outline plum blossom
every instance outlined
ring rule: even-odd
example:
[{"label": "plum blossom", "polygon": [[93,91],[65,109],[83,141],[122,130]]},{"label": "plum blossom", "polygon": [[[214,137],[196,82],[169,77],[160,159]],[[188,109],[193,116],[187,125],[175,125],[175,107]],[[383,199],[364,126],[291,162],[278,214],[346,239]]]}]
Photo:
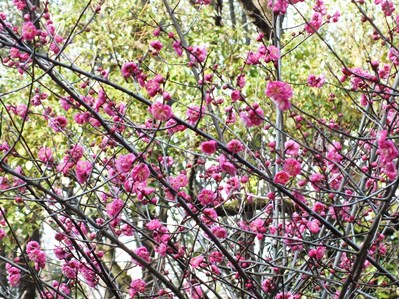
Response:
[{"label": "plum blossom", "polygon": [[279,171],[274,177],[274,183],[275,183],[279,184],[284,185],[289,181],[290,177],[290,175],[285,171]]},{"label": "plum blossom", "polygon": [[49,121],[49,124],[52,129],[56,132],[60,132],[66,127],[68,122],[67,119],[63,116],[57,116],[55,118],[51,118]]},{"label": "plum blossom", "polygon": [[19,282],[21,278],[20,270],[16,267],[12,266],[11,264],[7,263],[6,266],[7,273],[7,277],[9,284],[13,287],[15,287]]},{"label": "plum blossom", "polygon": [[205,205],[209,205],[213,203],[215,199],[215,195],[213,191],[208,189],[203,189],[198,195],[198,199],[202,205],[207,206]]},{"label": "plum blossom", "polygon": [[46,263],[46,256],[45,252],[40,249],[40,246],[38,242],[34,241],[31,241],[27,243],[26,250],[28,257],[31,261],[35,262],[35,268],[37,271],[44,268]]},{"label": "plum blossom", "polygon": [[188,123],[192,124],[190,125],[195,125],[200,118],[200,117],[204,115],[205,111],[205,109],[204,107],[194,106],[189,106],[186,113]]},{"label": "plum blossom", "polygon": [[144,293],[146,288],[146,284],[144,280],[140,279],[135,279],[130,283],[130,287],[128,291],[130,297],[133,298],[139,293]]},{"label": "plum blossom", "polygon": [[80,160],[82,161],[78,161],[76,165],[76,174],[78,182],[81,184],[85,183],[89,177],[93,167],[91,163],[88,161],[84,161]]},{"label": "plum blossom", "polygon": [[205,46],[194,46],[192,49],[190,57],[191,62],[195,63],[199,62],[200,63],[204,62],[207,56],[207,50]]},{"label": "plum blossom", "polygon": [[39,160],[45,163],[53,163],[54,161],[54,159],[52,153],[52,149],[48,147],[45,146],[41,148],[38,153]]},{"label": "plum blossom", "polygon": [[4,231],[5,230],[0,228],[0,241],[5,238],[6,234],[6,232]]},{"label": "plum blossom", "polygon": [[322,14],[318,12],[316,12],[312,15],[312,19],[305,25],[305,29],[307,33],[312,34],[316,32],[321,27],[322,23]]},{"label": "plum blossom", "polygon": [[217,221],[218,217],[217,213],[214,209],[210,208],[206,208],[203,211],[202,215],[201,213],[201,219],[206,225],[210,225]]},{"label": "plum blossom", "polygon": [[387,16],[391,16],[395,10],[395,7],[393,2],[388,0],[381,2],[381,7],[386,17]]},{"label": "plum blossom", "polygon": [[391,60],[394,65],[398,66],[399,64],[399,52],[393,47],[392,46],[389,50],[388,55],[389,60]]},{"label": "plum blossom", "polygon": [[[147,249],[146,247],[142,246],[134,250],[133,252],[140,257],[140,258],[149,263],[151,262],[150,254]],[[133,260],[136,264],[142,267],[143,265],[139,262],[135,260]]]},{"label": "plum blossom", "polygon": [[13,0],[13,3],[18,10],[23,10],[26,6],[27,5],[26,0]]},{"label": "plum blossom", "polygon": [[109,217],[115,217],[119,216],[120,213],[125,204],[121,199],[117,198],[111,202],[107,204],[106,209],[107,213]]},{"label": "plum blossom", "polygon": [[127,62],[122,66],[121,70],[123,77],[127,78],[131,77],[135,77],[139,75],[141,72],[141,71],[136,63],[132,62]]},{"label": "plum blossom", "polygon": [[300,148],[299,144],[293,140],[287,140],[284,145],[285,151],[286,154],[288,155],[297,156],[299,152],[299,148]]},{"label": "plum blossom", "polygon": [[380,156],[380,160],[382,163],[389,162],[398,157],[399,153],[399,152],[396,146],[392,140],[388,140],[386,139],[387,135],[388,134],[386,130],[384,130],[379,133],[378,145],[378,149],[377,152]]},{"label": "plum blossom", "polygon": [[220,226],[215,226],[211,228],[212,233],[219,239],[223,239],[227,238],[227,233],[226,229]]},{"label": "plum blossom", "polygon": [[323,86],[325,82],[325,78],[324,75],[317,76],[313,74],[310,74],[308,78],[307,82],[310,87],[314,87],[319,88]]},{"label": "plum blossom", "polygon": [[293,95],[293,89],[288,83],[280,81],[270,81],[267,85],[266,90],[265,92],[266,96],[270,97],[276,104],[280,110],[284,111],[288,110],[291,106],[290,98],[291,99]]},{"label": "plum blossom", "polygon": [[292,158],[287,158],[284,163],[283,168],[289,175],[294,177],[295,176],[299,175],[301,172],[301,164],[296,160]]},{"label": "plum blossom", "polygon": [[245,148],[243,144],[239,141],[235,139],[234,139],[229,142],[228,141],[227,145],[226,145],[228,149],[231,153],[236,154],[244,150]]},{"label": "plum blossom", "polygon": [[311,249],[308,254],[309,257],[314,258],[318,260],[321,260],[323,257],[326,251],[326,247],[322,246],[319,246],[315,249]]},{"label": "plum blossom", "polygon": [[266,48],[267,50],[264,57],[266,63],[267,62],[273,61],[277,61],[280,59],[281,55],[279,48],[273,45],[271,45]]},{"label": "plum blossom", "polygon": [[319,232],[320,230],[320,224],[318,220],[313,220],[308,222],[307,223],[307,227],[311,233],[315,234]]},{"label": "plum blossom", "polygon": [[203,255],[198,255],[200,256],[194,257],[190,260],[190,265],[194,268],[198,268],[204,260],[205,259]]},{"label": "plum blossom", "polygon": [[32,41],[38,33],[36,28],[34,24],[30,21],[23,23],[22,32],[22,36],[25,40],[30,41]]},{"label": "plum blossom", "polygon": [[143,182],[147,180],[150,175],[150,171],[148,167],[145,163],[140,163],[134,167],[131,173],[131,177],[134,178],[132,179],[138,182]]},{"label": "plum blossom", "polygon": [[251,107],[247,107],[245,112],[240,112],[240,116],[244,123],[247,127],[259,126],[263,123],[264,117],[264,112],[262,108],[260,107],[258,103],[254,103]]},{"label": "plum blossom", "polygon": [[277,14],[282,14],[282,15],[286,13],[288,6],[289,2],[285,0],[269,0],[268,3],[268,7],[271,8],[272,8],[273,12]]},{"label": "plum blossom", "polygon": [[216,152],[217,146],[217,142],[213,140],[209,140],[211,141],[202,142],[201,145],[201,149],[203,153],[210,155]]},{"label": "plum blossom", "polygon": [[150,112],[156,120],[165,121],[169,120],[172,116],[172,111],[170,106],[162,103],[158,101],[157,101],[153,103],[149,109]]},{"label": "plum blossom", "polygon": [[115,164],[116,169],[120,172],[126,173],[130,171],[136,158],[136,157],[134,154],[130,153],[126,155],[121,155],[116,159]]},{"label": "plum blossom", "polygon": [[155,50],[157,54],[160,52],[163,47],[163,44],[158,40],[154,40],[156,41],[152,41],[150,44],[151,47]]},{"label": "plum blossom", "polygon": [[235,175],[237,171],[237,170],[233,163],[228,160],[225,155],[221,154],[218,159],[218,160],[220,167],[221,170],[229,174],[230,175]]}]

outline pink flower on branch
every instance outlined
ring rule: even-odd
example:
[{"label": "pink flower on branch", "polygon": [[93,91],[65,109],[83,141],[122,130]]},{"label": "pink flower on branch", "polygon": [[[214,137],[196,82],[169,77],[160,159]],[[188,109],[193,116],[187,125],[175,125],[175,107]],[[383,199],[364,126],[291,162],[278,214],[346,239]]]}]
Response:
[{"label": "pink flower on branch", "polygon": [[145,163],[140,163],[134,167],[131,173],[131,177],[132,177],[134,181],[139,182],[143,182],[147,180],[150,175],[150,171],[148,167]]},{"label": "pink flower on branch", "polygon": [[170,106],[162,103],[158,101],[157,101],[151,105],[149,109],[150,112],[156,120],[165,121],[169,120],[172,116],[172,111]]},{"label": "pink flower on branch", "polygon": [[133,298],[135,298],[136,297],[138,293],[144,293],[146,288],[146,284],[144,280],[140,279],[135,279],[130,283],[130,287],[128,292],[130,297]]},{"label": "pink flower on branch", "polygon": [[213,140],[209,140],[211,141],[202,142],[201,145],[201,149],[203,153],[210,155],[216,152],[217,146],[217,142]]},{"label": "pink flower on branch", "polygon": [[27,41],[31,41],[34,39],[38,32],[34,24],[30,21],[23,23],[22,32],[22,37]]},{"label": "pink flower on branch", "polygon": [[266,96],[270,97],[275,102],[277,106],[280,110],[284,111],[288,110],[291,106],[290,98],[291,99],[293,95],[293,89],[288,83],[280,81],[270,81],[267,86],[265,92]]},{"label": "pink flower on branch", "polygon": [[88,161],[78,161],[76,165],[76,173],[77,179],[80,184],[84,184],[87,180],[89,177],[92,170],[92,164]]},{"label": "pink flower on branch", "polygon": [[285,171],[279,171],[274,177],[274,183],[281,184],[281,185],[285,185],[290,179],[290,175]]}]

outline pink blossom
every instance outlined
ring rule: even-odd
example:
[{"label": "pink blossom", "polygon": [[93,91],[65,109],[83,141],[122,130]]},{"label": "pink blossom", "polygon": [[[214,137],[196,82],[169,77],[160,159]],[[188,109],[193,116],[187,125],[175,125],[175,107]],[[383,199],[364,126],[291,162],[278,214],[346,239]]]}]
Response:
[{"label": "pink blossom", "polygon": [[237,87],[238,85],[241,89],[244,88],[245,84],[245,74],[241,74],[237,77],[236,81]]},{"label": "pink blossom", "polygon": [[286,154],[288,155],[297,156],[299,152],[299,147],[300,147],[298,143],[292,140],[287,140],[284,145],[285,151]]},{"label": "pink blossom", "polygon": [[228,150],[232,153],[235,154],[236,154],[244,150],[245,148],[243,144],[239,141],[235,139],[233,139],[226,145]]},{"label": "pink blossom", "polygon": [[151,47],[155,49],[154,50],[158,53],[160,52],[163,47],[162,43],[158,40],[154,40],[156,41],[152,41],[150,44]]},{"label": "pink blossom", "polygon": [[200,256],[194,257],[190,260],[190,265],[194,268],[198,268],[204,260],[204,256],[202,255],[198,255]]},{"label": "pink blossom", "polygon": [[45,163],[53,163],[54,159],[52,155],[52,149],[44,146],[44,147],[41,148],[38,153],[39,160]]},{"label": "pink blossom", "polygon": [[261,57],[260,53],[255,53],[251,51],[250,51],[247,56],[246,63],[246,64],[251,65],[255,65],[259,63],[259,60]]},{"label": "pink blossom", "polygon": [[218,159],[219,165],[221,170],[229,174],[230,175],[235,175],[237,171],[237,170],[233,163],[229,162],[225,155],[221,154]]},{"label": "pink blossom", "polygon": [[378,146],[377,154],[381,155],[380,156],[380,161],[384,163],[387,162],[391,161],[399,156],[399,152],[396,146],[392,140],[388,140],[386,139],[387,135],[388,134],[386,130],[384,130],[379,133]]},{"label": "pink blossom", "polygon": [[319,88],[323,86],[325,82],[325,77],[323,75],[317,76],[313,74],[310,74],[307,81],[309,86]]},{"label": "pink blossom", "polygon": [[273,61],[278,61],[278,58],[279,60],[281,56],[280,51],[278,48],[273,45],[271,45],[267,47],[267,52],[265,54],[265,60],[266,62]]},{"label": "pink blossom", "polygon": [[[150,254],[147,249],[146,247],[142,246],[134,250],[134,253],[137,255],[146,262],[149,263],[151,262]],[[134,261],[137,265],[142,266],[140,263],[134,260]]]},{"label": "pink blossom", "polygon": [[274,180],[274,183],[285,185],[289,180],[290,179],[290,175],[285,171],[279,171],[275,176],[273,182]]},{"label": "pink blossom", "polygon": [[31,241],[27,243],[26,250],[28,257],[31,261],[35,262],[35,269],[37,270],[42,269],[45,267],[46,261],[46,256],[45,252],[41,251],[40,246],[37,241]]},{"label": "pink blossom", "polygon": [[37,34],[37,30],[34,24],[30,21],[23,23],[22,32],[22,37],[27,41],[32,41],[35,37]]},{"label": "pink blossom", "polygon": [[122,66],[121,70],[123,77],[127,78],[131,77],[135,77],[141,73],[141,71],[137,65],[133,62],[127,62]]},{"label": "pink blossom", "polygon": [[134,181],[141,182],[143,182],[147,180],[150,175],[150,171],[147,165],[143,163],[140,163],[134,167],[131,173],[131,177],[132,177]]},{"label": "pink blossom", "polygon": [[312,34],[317,31],[321,27],[322,23],[322,14],[318,13],[320,12],[316,12],[312,15],[312,19],[305,25],[305,29],[307,33]]},{"label": "pink blossom", "polygon": [[76,174],[78,182],[81,184],[85,183],[89,177],[92,170],[92,164],[88,161],[78,161],[76,165]]},{"label": "pink blossom", "polygon": [[108,216],[114,218],[114,217],[118,217],[125,204],[121,199],[117,198],[111,202],[107,204],[106,209]]},{"label": "pink blossom", "polygon": [[212,233],[219,239],[223,239],[227,238],[227,232],[224,227],[219,226],[215,226],[211,228]]},{"label": "pink blossom", "polygon": [[26,0],[13,0],[13,3],[18,10],[23,10],[26,6],[27,5]]},{"label": "pink blossom", "polygon": [[288,1],[286,0],[269,0],[268,3],[268,7],[271,8],[272,8],[273,12],[277,14],[285,14],[287,10],[288,6]]},{"label": "pink blossom", "polygon": [[148,223],[146,225],[147,228],[152,231],[159,229],[161,226],[162,228],[162,224],[158,219],[154,219],[152,220]]},{"label": "pink blossom", "polygon": [[79,262],[75,260],[71,260],[71,261],[64,263],[61,268],[63,275],[69,279],[76,279],[78,274],[78,271],[80,263]]},{"label": "pink blossom", "polygon": [[190,60],[194,63],[200,62],[198,63],[204,62],[207,56],[207,50],[205,46],[194,46],[192,49],[190,56]]},{"label": "pink blossom", "polygon": [[206,206],[207,205],[211,204],[215,200],[215,196],[213,191],[208,189],[203,189],[198,195],[198,199],[202,205]]},{"label": "pink blossom", "polygon": [[83,147],[78,144],[75,144],[68,152],[68,159],[69,159],[73,162],[75,162],[79,160],[79,159],[83,157],[84,151]]},{"label": "pink blossom", "polygon": [[213,140],[209,140],[211,141],[202,142],[201,145],[201,149],[203,153],[210,155],[216,152],[217,146],[217,142]]},{"label": "pink blossom", "polygon": [[130,297],[133,298],[139,293],[144,293],[146,288],[146,284],[144,280],[140,279],[135,279],[130,283],[130,287],[128,291]]},{"label": "pink blossom", "polygon": [[242,99],[241,94],[239,90],[234,90],[231,94],[231,98],[233,103],[234,103],[238,100]]},{"label": "pink blossom", "polygon": [[391,60],[393,64],[398,66],[399,64],[399,53],[395,48],[391,47],[389,50],[388,55],[389,60]]},{"label": "pink blossom", "polygon": [[186,186],[187,186],[188,182],[188,179],[186,175],[185,174],[181,174],[174,178],[170,178],[170,183],[173,189],[176,190],[177,190]]},{"label": "pink blossom", "polygon": [[28,109],[26,105],[24,104],[18,104],[15,109],[15,114],[19,116],[24,119],[27,119],[28,111]]},{"label": "pink blossom", "polygon": [[223,262],[224,257],[222,253],[219,251],[212,251],[209,256],[209,261],[213,263],[219,263]]},{"label": "pink blossom", "polygon": [[284,163],[283,168],[289,175],[294,177],[295,176],[299,175],[301,172],[301,164],[296,160],[292,158],[287,158]]},{"label": "pink blossom", "polygon": [[[184,285],[185,291],[190,299],[200,299],[204,298],[202,289],[200,285],[195,285],[193,286],[191,282],[187,281]],[[199,1],[204,1],[204,0],[196,0]],[[210,0],[206,0],[205,1],[209,1]]]},{"label": "pink blossom", "polygon": [[149,110],[151,114],[152,114],[154,118],[161,121],[165,121],[169,120],[172,116],[172,112],[171,107],[158,101],[155,101],[151,106]]},{"label": "pink blossom", "polygon": [[115,163],[115,166],[118,171],[126,173],[130,171],[136,158],[136,157],[134,154],[130,153],[126,155],[120,155],[117,159]]},{"label": "pink blossom", "polygon": [[265,279],[264,281],[263,279],[261,286],[263,291],[267,293],[270,293],[274,287],[274,286],[271,279]]},{"label": "pink blossom", "polygon": [[9,284],[13,287],[15,287],[19,282],[21,278],[20,270],[16,267],[12,266],[12,265],[7,263],[6,265],[7,275],[8,273],[7,277]]},{"label": "pink blossom", "polygon": [[381,7],[386,17],[387,16],[391,16],[395,10],[395,7],[392,1],[386,0],[381,2]]},{"label": "pink blossom", "polygon": [[6,234],[5,230],[0,228],[0,241],[5,238]]},{"label": "pink blossom", "polygon": [[246,111],[240,113],[240,116],[244,123],[247,127],[259,126],[263,123],[264,117],[264,112],[262,108],[260,107],[258,103],[254,103],[252,107],[247,107]]},{"label": "pink blossom", "polygon": [[325,253],[326,249],[327,248],[323,246],[319,246],[315,249],[311,249],[308,254],[309,257],[314,258],[318,260],[321,260],[323,257]]},{"label": "pink blossom", "polygon": [[196,124],[200,117],[204,115],[205,111],[205,108],[203,107],[200,108],[199,106],[189,106],[186,113],[187,119],[187,121],[192,125]]},{"label": "pink blossom", "polygon": [[306,223],[307,227],[311,233],[315,234],[319,232],[320,230],[320,224],[318,220],[313,220]]},{"label": "pink blossom", "polygon": [[173,48],[178,56],[181,57],[183,53],[183,49],[182,49],[180,41],[174,41],[172,45]]},{"label": "pink blossom", "polygon": [[293,95],[293,89],[288,83],[280,81],[270,81],[267,86],[265,92],[266,96],[270,97],[277,105],[280,110],[284,111],[288,110],[291,106],[290,98],[291,99]]},{"label": "pink blossom", "polygon": [[68,122],[66,118],[63,116],[58,116],[54,118],[51,118],[49,121],[49,123],[50,127],[56,132],[60,132],[66,127]]},{"label": "pink blossom", "polygon": [[203,211],[202,216],[201,214],[201,219],[206,225],[210,225],[217,221],[218,217],[217,213],[214,209],[210,208],[205,208]]},{"label": "pink blossom", "polygon": [[292,293],[290,292],[282,292],[278,293],[275,297],[275,299],[294,299],[294,297]]}]

